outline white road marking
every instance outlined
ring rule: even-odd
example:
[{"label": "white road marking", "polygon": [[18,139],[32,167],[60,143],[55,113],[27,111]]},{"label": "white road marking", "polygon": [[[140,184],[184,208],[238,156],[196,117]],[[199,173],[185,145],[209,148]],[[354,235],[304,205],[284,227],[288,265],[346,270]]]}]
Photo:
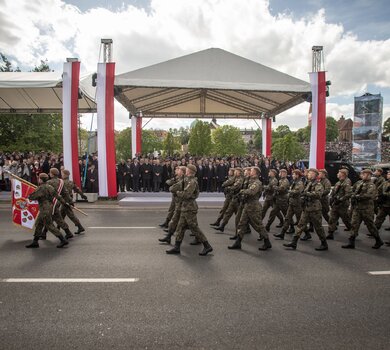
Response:
[{"label": "white road marking", "polygon": [[372,272],[368,272],[368,274],[373,275],[390,275],[390,271],[370,271]]},{"label": "white road marking", "polygon": [[5,279],[0,279],[1,282],[6,283],[131,283],[138,282],[140,278],[7,278]]},{"label": "white road marking", "polygon": [[157,227],[87,227],[90,229],[154,229]]}]

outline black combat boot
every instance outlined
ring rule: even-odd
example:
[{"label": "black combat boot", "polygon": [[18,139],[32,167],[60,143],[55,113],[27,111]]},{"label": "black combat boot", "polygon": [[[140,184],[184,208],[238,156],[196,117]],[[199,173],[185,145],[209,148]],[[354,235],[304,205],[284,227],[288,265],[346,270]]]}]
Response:
[{"label": "black combat boot", "polygon": [[202,243],[195,237],[190,243],[190,245],[199,245]]},{"label": "black combat boot", "polygon": [[167,235],[162,238],[158,239],[160,242],[170,244],[171,242],[171,238],[173,234],[172,233],[168,233]]},{"label": "black combat boot", "polygon": [[38,240],[35,236],[33,240],[29,245],[24,246],[27,248],[39,248],[39,245]]},{"label": "black combat boot", "polygon": [[224,227],[225,227],[223,224],[217,227],[215,227],[215,230],[219,231],[223,233],[224,231]]},{"label": "black combat boot", "polygon": [[215,222],[210,224],[210,226],[214,226],[219,227],[220,225],[220,220],[218,220]]},{"label": "black combat boot", "polygon": [[265,227],[265,229],[268,233],[270,231],[270,227],[271,225],[267,223]]},{"label": "black combat boot", "polygon": [[375,236],[375,241],[376,241],[374,246],[371,247],[374,249],[379,249],[384,243],[380,237],[379,234],[376,238]]},{"label": "black combat boot", "polygon": [[292,248],[294,250],[297,248],[298,236],[293,236],[293,238],[291,242],[289,243],[285,243],[282,245],[288,248]]},{"label": "black combat boot", "polygon": [[57,248],[63,248],[65,246],[69,244],[69,243],[61,234],[58,238],[60,239],[60,243],[58,246],[57,244]]},{"label": "black combat boot", "polygon": [[169,231],[169,229],[168,228],[164,228],[163,231],[168,233]]},{"label": "black combat boot", "polygon": [[295,230],[294,225],[290,225],[290,227],[288,231],[285,233],[291,234],[295,233]]},{"label": "black combat boot", "polygon": [[232,240],[236,240],[238,237],[238,235],[236,234],[228,239]]},{"label": "black combat boot", "polygon": [[69,228],[64,230],[66,234],[65,237],[65,239],[69,239],[74,237],[74,235],[70,232]]},{"label": "black combat boot", "polygon": [[241,239],[242,238],[238,237],[232,246],[228,246],[228,249],[232,249],[233,250],[237,249],[241,249]]},{"label": "black combat boot", "polygon": [[314,232],[314,228],[312,223],[310,223],[309,226],[308,232]]},{"label": "black combat boot", "polygon": [[41,236],[40,234],[39,240],[46,240],[47,236],[47,233],[48,231],[46,227],[44,227],[44,229],[42,231]]},{"label": "black combat boot", "polygon": [[385,244],[386,246],[390,246],[390,241],[386,241]]},{"label": "black combat boot", "polygon": [[213,251],[213,249],[207,240],[203,244],[204,247],[202,251],[200,252],[199,253],[200,256],[205,256],[209,253]]},{"label": "black combat boot", "polygon": [[329,229],[328,234],[326,237],[327,240],[334,240],[334,232],[336,231],[330,231]]},{"label": "black combat boot", "polygon": [[163,228],[167,228],[168,227],[168,223],[166,220],[164,223],[160,224],[159,223],[159,227]]},{"label": "black combat boot", "polygon": [[320,251],[328,250],[328,245],[326,239],[325,240],[321,240],[321,244],[320,246],[315,248],[315,250]]},{"label": "black combat boot", "polygon": [[264,242],[263,246],[258,248],[260,251],[264,251],[272,248],[272,246],[270,240],[268,238],[264,238]]},{"label": "black combat boot", "polygon": [[171,255],[176,254],[180,254],[180,249],[181,241],[175,241],[175,244],[173,248],[171,249],[166,251],[166,253]]},{"label": "black combat boot", "polygon": [[283,230],[278,234],[274,234],[272,235],[276,238],[279,238],[280,240],[284,240],[285,232],[285,230]]},{"label": "black combat boot", "polygon": [[78,229],[79,230],[73,233],[77,235],[78,235],[84,232],[85,232],[85,228],[80,224],[78,226],[77,224]]},{"label": "black combat boot", "polygon": [[305,232],[304,236],[301,238],[299,239],[302,241],[306,241],[311,239],[312,237],[310,233],[309,232]]},{"label": "black combat boot", "polygon": [[355,247],[355,237],[350,237],[349,239],[349,243],[345,245],[342,245],[342,248],[345,249],[354,249]]}]

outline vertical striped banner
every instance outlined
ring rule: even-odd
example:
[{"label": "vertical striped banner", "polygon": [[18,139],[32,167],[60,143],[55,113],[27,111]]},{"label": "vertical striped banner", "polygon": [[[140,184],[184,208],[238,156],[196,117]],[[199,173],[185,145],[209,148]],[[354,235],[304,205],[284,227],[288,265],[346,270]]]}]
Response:
[{"label": "vertical striped banner", "polygon": [[312,109],[311,132],[309,166],[310,168],[323,169],[325,166],[325,155],[326,133],[326,88],[325,71],[320,72],[315,72],[309,73],[312,92]]},{"label": "vertical striped banner", "polygon": [[63,70],[63,144],[64,168],[70,171],[70,179],[74,181],[81,188],[80,170],[79,168],[78,141],[78,100],[79,84],[80,62],[65,62]]},{"label": "vertical striped banner", "polygon": [[132,141],[132,156],[133,158],[138,154],[142,152],[142,114],[141,112],[139,116],[134,116],[134,114],[131,118],[132,138],[131,143]]},{"label": "vertical striped banner", "polygon": [[109,62],[111,63],[98,63],[97,82],[97,92],[96,96],[97,104],[98,150],[98,155],[99,195],[103,197],[117,197],[116,172],[115,139],[114,128],[114,89],[115,63]]},{"label": "vertical striped banner", "polygon": [[272,135],[272,120],[269,118],[265,118],[263,119],[262,120],[262,152],[265,157],[270,157],[271,155]]}]

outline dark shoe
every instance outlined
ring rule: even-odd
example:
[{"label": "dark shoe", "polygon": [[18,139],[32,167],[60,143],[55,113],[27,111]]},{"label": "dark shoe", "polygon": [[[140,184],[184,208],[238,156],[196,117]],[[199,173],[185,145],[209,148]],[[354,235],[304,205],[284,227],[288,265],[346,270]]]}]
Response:
[{"label": "dark shoe", "polygon": [[278,234],[276,234],[272,235],[276,238],[281,239],[279,240],[284,240],[284,236],[285,234],[282,230],[282,232]]},{"label": "dark shoe", "polygon": [[314,227],[311,225],[310,224],[308,231],[309,232],[314,232]]},{"label": "dark shoe", "polygon": [[384,243],[378,235],[377,237],[375,237],[376,242],[374,246],[371,247],[374,249],[379,249]]},{"label": "dark shoe", "polygon": [[264,237],[261,237],[257,238],[257,241],[261,241],[265,238]]},{"label": "dark shoe", "polygon": [[268,233],[270,230],[270,225],[267,224],[265,227],[265,229]]},{"label": "dark shoe", "polygon": [[211,223],[210,226],[215,226],[219,227],[220,226],[220,222],[218,221],[214,222],[216,223]]},{"label": "dark shoe", "polygon": [[291,242],[289,243],[284,243],[283,246],[288,248],[292,248],[294,250],[297,248],[298,236],[293,236],[293,238]]},{"label": "dark shoe", "polygon": [[334,236],[333,232],[329,232],[327,236],[326,237],[327,240],[334,240]]},{"label": "dark shoe", "polygon": [[171,243],[171,239],[172,235],[171,234],[167,234],[166,236],[160,239],[159,240],[158,238],[159,242],[170,244]]},{"label": "dark shoe", "polygon": [[240,236],[237,235],[235,235],[229,238],[231,240],[235,240]]},{"label": "dark shoe", "polygon": [[42,234],[39,238],[39,240],[46,240],[47,239],[46,235],[43,236]]},{"label": "dark shoe", "polygon": [[163,231],[168,233],[169,232],[168,228],[164,228],[166,229],[163,229]]},{"label": "dark shoe", "polygon": [[61,235],[60,238],[59,236],[60,242],[58,246],[57,244],[57,248],[62,248],[70,243]]},{"label": "dark shoe", "polygon": [[190,242],[190,245],[200,245],[201,243],[198,239],[194,238],[194,240]]},{"label": "dark shoe", "polygon": [[305,232],[305,235],[301,238],[299,239],[302,241],[306,241],[311,239],[312,237],[310,233],[309,232]]},{"label": "dark shoe", "polygon": [[383,230],[387,231],[390,231],[390,227],[388,227]]},{"label": "dark shoe", "polygon": [[224,231],[224,226],[222,225],[220,226],[215,228],[215,230],[219,231],[223,233]]},{"label": "dark shoe", "polygon": [[39,248],[39,244],[37,240],[36,242],[35,238],[30,244],[25,246],[27,248]]},{"label": "dark shoe", "polygon": [[168,225],[165,221],[164,223],[157,225],[162,228],[167,228],[168,226]]},{"label": "dark shoe", "polygon": [[74,237],[74,235],[69,231],[71,230],[67,229],[65,230],[66,236],[65,234],[65,239],[69,239]]},{"label": "dark shoe", "polygon": [[320,251],[328,250],[328,245],[326,241],[327,240],[323,240],[322,242],[321,240],[321,245],[319,247],[315,248],[315,250]]},{"label": "dark shoe", "polygon": [[291,234],[295,233],[295,229],[293,225],[290,225],[290,227],[288,231],[285,233]]},{"label": "dark shoe", "polygon": [[345,249],[354,249],[355,247],[355,238],[349,238],[349,243],[345,245],[342,245],[342,248]]},{"label": "dark shoe", "polygon": [[199,253],[200,256],[205,256],[209,253],[213,251],[213,249],[209,243],[210,242],[206,241],[203,243],[204,247],[203,250],[200,252]]},{"label": "dark shoe", "polygon": [[166,253],[171,255],[175,254],[177,254],[175,255],[180,254],[180,248],[181,242],[177,241],[176,240],[174,247],[171,249],[166,251]]},{"label": "dark shoe", "polygon": [[241,239],[242,238],[238,237],[232,246],[228,246],[228,249],[234,250],[241,249]]},{"label": "dark shoe", "polygon": [[260,251],[264,251],[272,248],[272,246],[270,241],[267,237],[266,239],[265,237],[263,246],[258,248]]},{"label": "dark shoe", "polygon": [[78,231],[75,232],[76,235],[78,235],[84,232],[85,232],[85,230],[83,226],[82,225],[78,225],[80,226],[76,226],[78,227]]}]

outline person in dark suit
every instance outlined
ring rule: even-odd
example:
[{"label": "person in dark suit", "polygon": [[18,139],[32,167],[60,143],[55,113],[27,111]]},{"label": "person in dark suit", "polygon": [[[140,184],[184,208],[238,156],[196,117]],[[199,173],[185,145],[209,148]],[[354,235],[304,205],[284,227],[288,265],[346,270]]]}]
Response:
[{"label": "person in dark suit", "polygon": [[217,159],[216,164],[216,185],[218,193],[223,191],[222,185],[225,180],[226,182],[228,171],[228,169],[224,162],[224,160],[220,160],[219,162]]},{"label": "person in dark suit", "polygon": [[203,170],[204,168],[202,164],[202,160],[198,160],[196,165],[197,171],[196,175],[197,177],[199,189],[200,192],[202,192],[204,191],[203,182]]},{"label": "person in dark suit", "polygon": [[215,169],[212,163],[210,161],[209,163],[204,169],[204,178],[206,178],[206,188],[207,192],[212,192],[213,190],[213,181],[215,181]]},{"label": "person in dark suit", "polygon": [[125,159],[121,159],[120,163],[118,165],[118,180],[121,193],[125,191],[125,187],[127,171],[127,165],[124,160]]},{"label": "person in dark suit", "polygon": [[131,163],[130,168],[130,176],[132,183],[132,188],[134,192],[138,192],[139,190],[140,179],[141,175],[140,170],[140,165],[137,158],[134,158],[134,161]]},{"label": "person in dark suit", "polygon": [[88,190],[87,192],[92,193],[98,193],[99,189],[98,182],[98,172],[96,168],[95,170],[95,166],[96,165],[92,164],[91,165],[87,172],[87,176]]},{"label": "person in dark suit", "polygon": [[152,173],[152,166],[153,165],[149,164],[149,159],[147,158],[145,158],[145,162],[144,163],[141,167],[141,175],[142,179],[143,191],[144,193],[147,189],[148,192],[151,192],[152,188],[151,189]]},{"label": "person in dark suit", "polygon": [[159,192],[162,181],[163,166],[160,164],[160,160],[158,159],[156,159],[153,168],[152,173],[153,171],[153,191],[155,192]]}]

